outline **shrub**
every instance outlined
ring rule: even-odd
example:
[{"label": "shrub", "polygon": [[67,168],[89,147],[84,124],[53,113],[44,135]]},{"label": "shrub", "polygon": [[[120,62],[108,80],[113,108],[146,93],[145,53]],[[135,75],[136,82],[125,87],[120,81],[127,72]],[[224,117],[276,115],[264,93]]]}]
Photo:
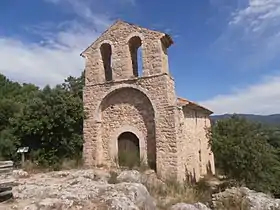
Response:
[{"label": "shrub", "polygon": [[210,142],[215,158],[216,167],[220,169],[228,178],[237,180],[241,184],[246,184],[248,187],[257,191],[277,193],[280,188],[280,184],[279,180],[280,174],[280,162],[278,158],[276,149],[268,143],[268,139],[266,133],[262,131],[262,126],[256,123],[250,122],[244,119],[234,115],[231,118],[218,121],[214,125],[209,133],[211,138]]}]

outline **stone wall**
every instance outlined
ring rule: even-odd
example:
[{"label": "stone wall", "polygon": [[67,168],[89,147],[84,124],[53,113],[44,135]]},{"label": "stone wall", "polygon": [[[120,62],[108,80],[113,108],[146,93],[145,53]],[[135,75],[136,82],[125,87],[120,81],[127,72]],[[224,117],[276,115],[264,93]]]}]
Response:
[{"label": "stone wall", "polygon": [[[84,122],[84,137],[85,141],[84,148],[84,157],[86,165],[96,165],[101,164],[110,165],[110,160],[112,160],[116,154],[116,151],[112,145],[116,145],[117,137],[116,131],[122,127],[124,132],[127,126],[132,127],[139,132],[144,139],[145,144],[142,148],[142,153],[147,160],[147,153],[156,158],[157,170],[159,174],[170,174],[170,171],[177,173],[177,150],[175,118],[176,107],[169,102],[175,98],[170,93],[170,88],[174,88],[174,84],[172,79],[169,75],[163,74],[161,75],[124,80],[108,84],[98,84],[84,87],[84,106],[87,113],[87,118]],[[156,142],[156,154],[150,154],[149,151],[155,151],[154,143],[149,144],[148,142]]]},{"label": "stone wall", "polygon": [[103,154],[103,158],[102,162],[107,162],[108,164],[112,157],[117,157],[118,153],[117,140],[120,134],[128,131],[136,134],[140,142],[140,156],[145,159],[147,159],[147,155],[148,153],[148,160],[152,162],[156,162],[155,156],[156,152],[155,137],[155,131],[154,110],[152,105],[146,95],[136,89],[131,88],[127,87],[127,88],[118,89],[112,93],[103,100],[100,108],[101,116],[101,137]]},{"label": "stone wall", "polygon": [[212,169],[211,173],[215,173],[214,158],[210,147],[208,143],[209,140],[207,136],[207,128],[211,127],[209,116],[210,115],[201,111],[190,109],[185,107],[184,110],[185,125],[185,130],[184,130],[186,138],[185,148],[186,154],[186,167],[189,173],[197,180],[203,175],[207,174],[207,168]]},{"label": "stone wall", "polygon": [[[85,72],[86,81],[86,85],[98,84],[106,82],[102,54],[100,49],[103,44],[109,44],[111,48],[111,56],[110,63],[112,71],[112,80],[119,80],[132,78],[134,77],[131,53],[130,40],[136,37],[141,38],[143,70],[137,70],[142,72],[143,77],[169,72],[167,58],[167,48],[171,45],[172,41],[162,33],[150,30],[120,21],[118,21],[100,36],[90,47],[85,50],[82,54],[86,61],[86,69],[91,69]],[[138,43],[136,43],[134,48],[138,48]]]}]

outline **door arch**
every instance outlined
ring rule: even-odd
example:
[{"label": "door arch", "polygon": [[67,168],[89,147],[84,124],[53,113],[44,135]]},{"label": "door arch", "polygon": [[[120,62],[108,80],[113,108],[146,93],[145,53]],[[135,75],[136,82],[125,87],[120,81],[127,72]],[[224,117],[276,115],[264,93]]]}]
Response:
[{"label": "door arch", "polygon": [[101,123],[99,133],[102,144],[102,149],[107,153],[102,154],[104,161],[111,161],[118,162],[118,137],[124,132],[130,131],[138,137],[140,146],[140,156],[142,161],[156,171],[156,130],[155,121],[156,117],[155,104],[150,99],[145,91],[133,85],[120,85],[106,93],[97,108],[96,116],[98,121]]},{"label": "door arch", "polygon": [[139,166],[140,164],[140,149],[139,140],[137,136],[134,133],[130,132],[126,131],[128,132],[124,132],[119,135],[117,140],[118,142],[118,161],[120,166],[125,166],[131,168],[135,166]]}]

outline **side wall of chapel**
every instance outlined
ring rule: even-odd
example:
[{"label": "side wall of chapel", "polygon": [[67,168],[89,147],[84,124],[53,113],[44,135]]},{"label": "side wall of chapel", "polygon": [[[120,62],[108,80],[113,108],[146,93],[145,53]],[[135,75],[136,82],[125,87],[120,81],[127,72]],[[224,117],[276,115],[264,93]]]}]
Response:
[{"label": "side wall of chapel", "polygon": [[211,125],[209,114],[205,113],[205,112],[184,107],[182,110],[184,122],[183,129],[185,139],[183,145],[184,150],[182,156],[184,157],[183,160],[185,164],[186,175],[189,175],[189,178],[194,179],[193,181],[197,181],[200,177],[209,173],[214,174],[215,172],[214,162],[214,158],[213,154],[209,145],[209,139],[207,136],[207,130]]}]

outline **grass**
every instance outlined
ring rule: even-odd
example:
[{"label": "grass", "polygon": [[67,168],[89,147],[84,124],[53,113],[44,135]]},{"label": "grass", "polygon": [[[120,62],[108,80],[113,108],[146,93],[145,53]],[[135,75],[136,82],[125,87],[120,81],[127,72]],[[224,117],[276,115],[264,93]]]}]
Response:
[{"label": "grass", "polygon": [[141,163],[141,161],[139,157],[140,157],[139,153],[131,152],[119,152],[118,157],[118,161],[117,159],[119,166],[128,167],[130,169],[132,169],[136,167],[139,167]]},{"label": "grass", "polygon": [[170,178],[164,182],[158,182],[152,181],[144,183],[143,183],[146,187],[150,193],[158,202],[158,208],[163,210],[168,209],[173,205],[177,203],[187,203],[191,204],[199,202],[206,203],[210,201],[211,199],[211,193],[209,189],[204,189],[202,190],[197,187],[186,182],[182,183],[178,182],[174,178]]},{"label": "grass", "polygon": [[[163,182],[156,183],[155,181],[143,183],[147,188],[150,193],[157,201],[157,205],[159,209],[163,210],[170,209],[171,206],[178,203],[184,203],[193,204],[198,202],[203,203],[208,206],[212,206],[212,193],[215,193],[209,184],[207,184],[207,180],[211,179],[211,176],[203,178],[198,182],[194,184],[191,184],[187,182],[181,183],[177,182],[175,178],[171,178]],[[246,195],[241,193],[234,196],[226,198],[221,199],[217,204],[215,210],[249,210],[249,205],[248,201],[245,196]]]},{"label": "grass", "polygon": [[215,209],[216,210],[249,210],[250,208],[249,202],[248,201],[245,196],[246,196],[243,192],[239,192],[231,196],[224,198],[218,200],[220,201],[216,202]]},{"label": "grass", "polygon": [[148,166],[145,162],[146,162],[143,157],[140,157],[139,153],[131,152],[120,152],[117,157],[114,158],[114,163],[122,169],[126,169],[133,170],[131,169],[137,170],[141,172],[145,171],[150,168]]},{"label": "grass", "polygon": [[41,166],[40,165],[35,163],[36,162],[28,161],[30,160],[25,161],[24,166],[21,168],[25,171],[29,173],[42,173],[52,171],[67,170],[74,169],[78,169],[83,167],[83,164],[81,160],[76,160],[66,159],[59,163],[58,163],[52,166],[47,167]]}]

